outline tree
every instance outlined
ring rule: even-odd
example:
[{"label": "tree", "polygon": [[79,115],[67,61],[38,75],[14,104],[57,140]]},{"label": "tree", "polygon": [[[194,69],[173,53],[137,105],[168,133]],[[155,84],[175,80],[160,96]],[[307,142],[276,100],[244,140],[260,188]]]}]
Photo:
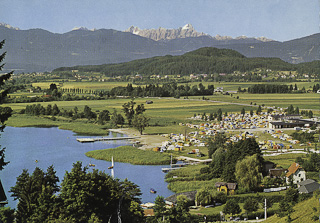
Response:
[{"label": "tree", "polygon": [[236,201],[237,200],[231,199],[229,199],[226,203],[226,204],[223,209],[223,212],[226,214],[231,214],[233,217],[236,213],[237,214],[241,213],[241,209],[239,205]]},{"label": "tree", "polygon": [[55,204],[55,197],[53,196],[58,190],[58,186],[57,184],[59,180],[54,171],[53,166],[47,168],[47,172],[43,172],[40,168],[36,167],[34,171],[31,176],[25,168],[21,175],[17,178],[17,182],[15,186],[11,188],[12,195],[11,195],[14,199],[19,201],[17,207],[16,214],[17,222],[24,222],[28,221],[33,222],[42,222],[48,218],[53,212]]},{"label": "tree", "polygon": [[184,195],[181,195],[177,196],[177,201],[176,205],[172,208],[170,210],[170,218],[172,223],[188,223],[190,222],[190,218],[191,216],[189,212],[189,202],[188,198]]},{"label": "tree", "polygon": [[55,83],[51,83],[49,89],[50,93],[51,92],[58,89]]},{"label": "tree", "polygon": [[137,129],[140,133],[142,136],[143,131],[148,125],[150,119],[141,114],[137,115],[135,115],[133,120],[132,123],[133,127]]},{"label": "tree", "polygon": [[242,108],[241,113],[241,114],[243,117],[246,113],[247,112],[243,109],[245,108]]},{"label": "tree", "polygon": [[259,204],[257,200],[253,198],[250,197],[246,199],[244,203],[243,208],[247,211],[245,212],[250,213],[258,210],[259,206]]},{"label": "tree", "polygon": [[299,197],[299,193],[298,190],[295,189],[291,187],[288,189],[287,190],[285,196],[285,200],[286,202],[295,203],[297,202]]},{"label": "tree", "polygon": [[90,107],[89,107],[86,105],[85,104],[84,110],[84,114],[85,118],[89,119],[87,120],[95,119],[96,117],[96,113],[92,112]]},{"label": "tree", "polygon": [[226,143],[226,138],[224,134],[216,133],[218,134],[216,134],[212,137],[209,138],[207,142],[208,142],[208,154],[210,158],[215,152],[218,148],[224,147],[225,141]]},{"label": "tree", "polygon": [[134,118],[135,110],[134,111],[134,106],[136,103],[133,99],[129,102],[125,103],[123,105],[122,104],[123,110],[128,121],[129,126],[131,126],[133,118]]},{"label": "tree", "polygon": [[52,115],[54,116],[59,114],[60,112],[60,111],[57,105],[55,103],[52,108]]},{"label": "tree", "polygon": [[291,213],[294,212],[293,206],[290,202],[289,204],[285,199],[282,199],[279,204],[279,208],[277,214],[279,217],[290,216]]},{"label": "tree", "polygon": [[122,115],[117,113],[117,112],[114,108],[113,114],[112,112],[111,123],[114,124],[112,125],[116,127],[117,125],[121,125],[121,126],[123,125],[125,121]]},{"label": "tree", "polygon": [[259,105],[257,110],[256,113],[256,114],[260,114],[262,111],[262,109],[260,105]]},{"label": "tree", "polygon": [[209,188],[205,187],[207,188],[203,188],[199,190],[198,191],[196,195],[196,204],[199,205],[204,206],[210,204],[212,204],[214,201],[214,195]]},{"label": "tree", "polygon": [[293,114],[295,113],[293,105],[292,105],[288,106],[288,107],[286,111],[288,115]]},{"label": "tree", "polygon": [[[0,74],[0,105],[4,103],[6,98],[9,91],[9,89],[5,88],[5,84],[8,79],[10,78],[13,73],[13,71],[5,74]],[[5,123],[12,114],[12,109],[8,107],[0,107],[0,132],[4,132],[3,131],[5,127]],[[5,161],[5,148],[0,149],[0,172],[8,163],[10,163]],[[0,63],[3,61],[6,55],[6,51],[0,55]],[[0,49],[2,49],[5,43],[5,40],[4,40],[0,42]],[[0,72],[3,68],[5,64],[0,64]]]},{"label": "tree", "polygon": [[110,119],[110,112],[108,110],[104,110],[100,112],[98,118],[98,124],[99,124],[103,125],[105,121],[109,121]]},{"label": "tree", "polygon": [[4,208],[0,208],[0,222],[7,223],[15,222],[14,221],[14,209],[9,208],[11,207],[6,207]]},{"label": "tree", "polygon": [[222,110],[219,108],[217,112],[217,120],[220,121],[222,120]]},{"label": "tree", "polygon": [[165,214],[166,216],[167,209],[166,211],[166,206],[165,201],[163,196],[157,196],[155,200],[155,205],[153,209],[154,209],[155,216],[156,218],[160,218],[160,217],[162,218]]},{"label": "tree", "polygon": [[140,104],[139,106],[138,104],[135,110],[135,113],[136,115],[143,114],[143,111],[144,113],[146,109],[144,108],[144,104]]},{"label": "tree", "polygon": [[256,190],[258,187],[261,181],[261,176],[259,172],[260,162],[259,162],[257,154],[254,154],[256,155],[246,157],[242,160],[239,160],[236,165],[235,172],[235,176],[237,181],[241,187],[249,191],[250,190]]}]

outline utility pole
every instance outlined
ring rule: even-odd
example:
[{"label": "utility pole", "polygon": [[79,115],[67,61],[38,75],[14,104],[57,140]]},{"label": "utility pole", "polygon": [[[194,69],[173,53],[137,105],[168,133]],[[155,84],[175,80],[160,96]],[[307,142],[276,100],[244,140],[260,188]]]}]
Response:
[{"label": "utility pole", "polygon": [[265,198],[265,221],[267,218],[267,200]]}]

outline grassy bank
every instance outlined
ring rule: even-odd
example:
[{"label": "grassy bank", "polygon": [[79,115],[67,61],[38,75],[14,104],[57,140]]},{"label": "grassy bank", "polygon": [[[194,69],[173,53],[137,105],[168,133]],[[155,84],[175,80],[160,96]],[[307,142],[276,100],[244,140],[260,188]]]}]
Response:
[{"label": "grassy bank", "polygon": [[[316,222],[312,220],[313,215],[319,216],[319,202],[318,198],[313,197],[309,199],[304,201],[297,204],[293,207],[294,211],[291,215],[291,218],[293,223],[297,222]],[[281,218],[276,215],[273,215],[265,221],[263,222],[268,223],[274,223],[272,222],[283,223],[288,222],[287,217],[283,217]]]},{"label": "grassy bank", "polygon": [[111,161],[111,157],[113,157],[115,162],[123,162],[138,165],[161,165],[170,164],[171,160],[171,156],[168,154],[159,153],[148,150],[142,150],[135,148],[131,146],[122,146],[114,149],[112,149],[96,150],[87,152],[85,155],[92,158],[102,160]]},{"label": "grassy bank", "polygon": [[16,114],[9,118],[9,120],[5,123],[9,126],[16,127],[58,127],[61,129],[70,130],[78,134],[83,135],[107,135],[108,133],[107,128],[108,130],[108,126],[104,125],[99,125],[87,122],[88,121],[72,121],[59,117],[57,117],[55,121],[49,118],[37,116],[19,115]]}]

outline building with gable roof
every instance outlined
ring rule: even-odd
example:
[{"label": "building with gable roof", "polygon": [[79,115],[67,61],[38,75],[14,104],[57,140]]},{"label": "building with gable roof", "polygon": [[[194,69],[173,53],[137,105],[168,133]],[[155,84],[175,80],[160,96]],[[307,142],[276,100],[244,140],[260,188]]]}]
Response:
[{"label": "building with gable roof", "polygon": [[288,172],[286,174],[286,182],[289,183],[290,183],[290,179],[292,176],[292,182],[295,184],[306,180],[306,173],[303,169],[299,164],[294,162],[288,169]]},{"label": "building with gable roof", "polygon": [[229,195],[234,195],[235,193],[236,188],[237,190],[237,183],[230,183],[222,182],[219,182],[215,183],[215,185],[216,189],[217,187],[217,191],[223,192]]},{"label": "building with gable roof", "polygon": [[312,193],[317,190],[319,189],[319,183],[318,183],[315,181],[311,179],[308,179],[304,181],[298,183],[298,189],[299,193]]}]

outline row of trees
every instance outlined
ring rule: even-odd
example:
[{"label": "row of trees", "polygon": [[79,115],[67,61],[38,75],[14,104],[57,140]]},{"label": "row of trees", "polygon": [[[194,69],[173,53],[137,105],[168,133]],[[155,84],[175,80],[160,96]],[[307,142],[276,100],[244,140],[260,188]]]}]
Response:
[{"label": "row of trees", "polygon": [[319,85],[318,83],[314,85],[313,88],[313,92],[316,93],[319,89],[320,91],[320,83]]},{"label": "row of trees", "polygon": [[298,90],[296,84],[294,88],[293,87],[291,84],[290,86],[286,85],[270,84],[256,84],[248,88],[248,92],[250,93],[259,94],[278,93],[290,93],[294,91],[294,90]]},{"label": "row of trees", "polygon": [[119,96],[124,96],[145,97],[174,97],[178,98],[181,96],[191,96],[208,95],[212,95],[214,91],[214,85],[208,85],[207,89],[201,82],[199,85],[189,86],[188,84],[184,85],[179,85],[174,82],[172,83],[167,83],[162,85],[162,86],[151,84],[144,87],[138,86],[133,88],[132,84],[129,84],[125,87],[118,87],[112,88],[109,94],[112,96],[116,95]]},{"label": "row of trees", "polygon": [[37,167],[31,175],[25,169],[17,179],[16,185],[11,188],[12,197],[19,201],[14,215],[16,222],[116,222],[120,219],[124,222],[143,222],[143,212],[140,204],[141,202],[139,197],[141,194],[139,187],[126,179],[122,181],[113,178],[105,173],[95,169],[89,172],[87,167],[82,167],[82,163],[76,162],[70,172],[66,172],[60,188],[58,184],[59,180],[53,166],[48,167],[46,172]]}]

